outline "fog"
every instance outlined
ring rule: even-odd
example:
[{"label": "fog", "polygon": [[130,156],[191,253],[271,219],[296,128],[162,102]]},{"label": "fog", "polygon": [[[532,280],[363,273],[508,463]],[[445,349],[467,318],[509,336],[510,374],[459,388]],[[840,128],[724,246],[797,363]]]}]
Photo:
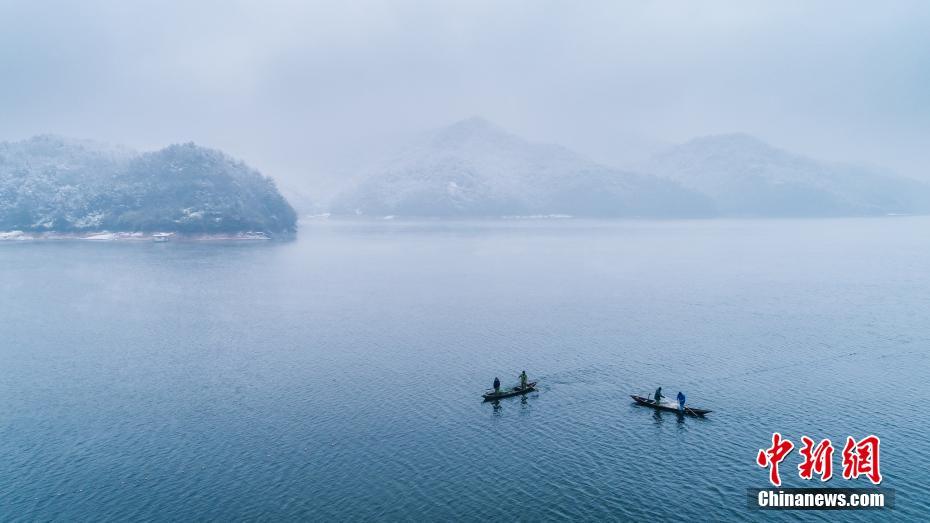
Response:
[{"label": "fog", "polygon": [[634,163],[660,146],[707,134],[743,131],[789,149],[821,158],[885,166],[907,176],[930,180],[930,30],[930,3],[902,1],[865,6],[841,2],[544,2],[540,1],[396,2],[199,1],[73,2],[3,0],[0,13],[0,140],[16,140],[47,132],[150,148],[187,141],[224,149],[290,186],[332,185],[357,161],[417,132],[478,114],[533,140],[561,143],[604,163],[622,166]]}]

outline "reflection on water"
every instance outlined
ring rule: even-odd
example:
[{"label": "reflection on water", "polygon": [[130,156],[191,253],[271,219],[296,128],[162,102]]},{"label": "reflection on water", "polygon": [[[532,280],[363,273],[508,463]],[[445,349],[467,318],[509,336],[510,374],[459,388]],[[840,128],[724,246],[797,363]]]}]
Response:
[{"label": "reflection on water", "polygon": [[538,393],[534,392],[497,400],[493,400],[489,402],[483,402],[486,403],[490,403],[492,407],[492,411],[494,415],[500,415],[504,408],[504,404],[516,405],[518,401],[522,412],[530,409],[529,398],[532,397],[538,397]]},{"label": "reflection on water", "polygon": [[664,421],[663,414],[661,411],[653,409],[653,418],[656,422],[660,424]]}]

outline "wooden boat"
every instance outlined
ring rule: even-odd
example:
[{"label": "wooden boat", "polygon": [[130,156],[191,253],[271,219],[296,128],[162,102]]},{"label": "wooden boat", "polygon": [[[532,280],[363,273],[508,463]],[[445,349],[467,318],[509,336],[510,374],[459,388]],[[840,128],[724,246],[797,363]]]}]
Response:
[{"label": "wooden boat", "polygon": [[528,382],[526,387],[522,388],[518,386],[506,389],[501,389],[500,392],[496,393],[492,390],[483,394],[484,401],[490,401],[525,394],[535,390],[536,381]]},{"label": "wooden boat", "polygon": [[712,412],[711,410],[702,409],[685,406],[684,410],[680,410],[676,405],[667,405],[661,404],[657,405],[654,400],[640,396],[635,395],[631,395],[631,398],[639,405],[650,407],[657,410],[667,411],[685,414],[697,417],[702,417],[706,414]]}]

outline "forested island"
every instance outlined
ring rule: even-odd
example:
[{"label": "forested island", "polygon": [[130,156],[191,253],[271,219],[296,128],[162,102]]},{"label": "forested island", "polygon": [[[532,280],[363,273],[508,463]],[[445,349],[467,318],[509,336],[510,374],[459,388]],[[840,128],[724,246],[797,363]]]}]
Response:
[{"label": "forested island", "polygon": [[131,149],[49,135],[45,135],[18,142],[0,142],[0,231],[77,233],[93,231],[149,232],[161,231],[188,234],[213,234],[262,233],[267,235],[291,233],[296,230],[297,214],[278,190],[273,180],[247,165],[219,151],[189,143],[169,146],[157,151],[140,153]]}]

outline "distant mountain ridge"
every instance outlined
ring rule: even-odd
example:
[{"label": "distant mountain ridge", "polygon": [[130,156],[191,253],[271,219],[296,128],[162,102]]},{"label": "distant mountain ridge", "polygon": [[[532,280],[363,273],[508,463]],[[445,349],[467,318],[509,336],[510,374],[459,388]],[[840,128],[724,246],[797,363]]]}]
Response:
[{"label": "distant mountain ridge", "polygon": [[825,163],[777,148],[749,135],[738,133],[696,138],[658,153],[634,172],[603,166],[561,146],[529,142],[481,118],[469,118],[433,132],[365,172],[350,189],[342,192],[333,202],[330,210],[336,214],[454,217],[494,217],[510,215],[568,215],[580,217],[791,217],[856,216],[930,213],[930,185],[865,167]]},{"label": "distant mountain ridge", "polygon": [[21,142],[0,142],[0,230],[49,231],[170,231],[199,233],[257,231],[274,233],[293,231],[296,226],[296,213],[278,191],[273,181],[245,164],[217,151],[192,144],[174,145],[153,152],[141,153],[125,148],[44,134]]},{"label": "distant mountain ridge", "polygon": [[563,215],[597,217],[648,216],[708,216],[713,208],[707,198],[674,182],[603,166],[565,148],[555,145],[532,143],[506,131],[481,118],[469,118],[433,132],[367,173],[351,188],[339,195],[332,204],[332,212],[339,214],[458,217],[495,217],[511,215]]},{"label": "distant mountain ridge", "polygon": [[737,133],[696,138],[657,154],[644,167],[646,172],[677,182],[712,199],[719,214],[729,216],[848,216],[930,212],[930,187],[919,182],[867,168],[821,162],[777,148],[747,134]]}]

